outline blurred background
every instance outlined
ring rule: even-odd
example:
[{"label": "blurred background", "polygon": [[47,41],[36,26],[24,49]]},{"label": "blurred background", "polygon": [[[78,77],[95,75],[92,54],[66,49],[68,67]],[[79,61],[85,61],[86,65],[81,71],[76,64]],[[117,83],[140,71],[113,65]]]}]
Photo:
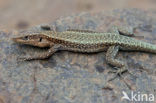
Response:
[{"label": "blurred background", "polygon": [[155,10],[156,10],[156,0],[0,0],[0,30],[10,31],[13,30],[19,30],[24,29],[37,25],[51,22],[57,19],[57,18],[70,15],[74,13],[87,12],[96,12],[110,10],[120,8],[139,8],[145,10],[150,10],[148,9]]}]

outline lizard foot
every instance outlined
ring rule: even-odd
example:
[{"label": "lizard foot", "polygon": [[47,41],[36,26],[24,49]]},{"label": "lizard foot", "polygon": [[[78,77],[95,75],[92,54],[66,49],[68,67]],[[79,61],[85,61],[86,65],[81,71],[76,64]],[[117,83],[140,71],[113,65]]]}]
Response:
[{"label": "lizard foot", "polygon": [[128,72],[128,69],[122,68],[113,67],[117,70],[112,70],[108,72],[111,73],[115,73],[115,76],[107,81],[111,81],[114,80],[118,75],[120,78],[124,78],[122,76],[123,73]]},{"label": "lizard foot", "polygon": [[118,76],[123,79],[122,73],[123,74],[127,72],[134,77],[137,78],[137,76],[136,76],[127,69],[125,68],[121,68],[113,67],[116,69],[114,70],[109,71],[109,73],[115,73],[115,76],[107,81],[112,81],[113,80]]}]

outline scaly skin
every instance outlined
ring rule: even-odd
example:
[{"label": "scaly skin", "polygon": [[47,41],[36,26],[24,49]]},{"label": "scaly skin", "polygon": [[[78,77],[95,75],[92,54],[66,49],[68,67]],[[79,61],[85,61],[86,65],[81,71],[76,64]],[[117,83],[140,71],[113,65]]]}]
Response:
[{"label": "scaly skin", "polygon": [[[106,51],[109,46],[116,45],[120,46],[120,50],[141,51],[149,52],[152,53],[156,53],[156,46],[142,41],[137,40],[133,38],[122,35],[121,35],[114,33],[92,33],[69,31],[61,32],[46,31],[39,33],[35,33],[27,35],[29,39],[30,38],[32,39],[34,38],[39,40],[37,40],[33,42],[31,40],[21,39],[26,36],[18,37],[13,39],[14,41],[19,43],[32,45],[42,47],[49,47],[51,43],[52,44],[57,44],[61,45],[62,49],[61,47],[60,50],[68,50],[78,52],[88,52],[86,53],[95,52]],[[41,38],[42,38],[42,41],[40,43],[39,39]],[[47,41],[47,43],[45,46],[44,42]],[[33,44],[30,43],[32,42]],[[41,44],[38,44],[39,43]]]},{"label": "scaly skin", "polygon": [[59,50],[65,50],[77,52],[84,52],[88,53],[95,52],[107,51],[106,55],[106,59],[108,63],[116,67],[121,69],[118,69],[117,74],[120,74],[126,70],[127,70],[127,65],[123,62],[120,61],[116,59],[115,58],[118,52],[118,50],[139,51],[149,52],[152,53],[156,53],[156,45],[137,40],[129,36],[134,36],[132,30],[128,28],[124,29],[125,28],[121,28],[113,27],[110,31],[110,33],[101,33],[85,30],[70,30],[62,32],[48,31],[44,31],[39,33],[25,34],[27,35],[21,37],[13,38],[13,41],[18,42],[16,43],[26,44],[39,47],[49,47],[50,49],[46,52],[38,56],[26,57],[22,59],[27,60],[44,59],[50,57],[52,54]]}]

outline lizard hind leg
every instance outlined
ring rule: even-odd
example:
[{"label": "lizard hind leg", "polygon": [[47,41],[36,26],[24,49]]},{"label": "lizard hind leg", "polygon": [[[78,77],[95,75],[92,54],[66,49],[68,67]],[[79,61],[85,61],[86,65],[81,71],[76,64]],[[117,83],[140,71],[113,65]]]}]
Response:
[{"label": "lizard hind leg", "polygon": [[125,63],[120,61],[116,59],[115,58],[118,52],[119,48],[119,46],[112,46],[108,48],[106,55],[106,59],[107,63],[108,63],[116,68],[116,70],[114,70],[114,73],[116,73],[115,77],[112,78],[108,81],[112,81],[113,80],[118,76],[123,77],[120,75],[123,75],[121,74],[127,71],[128,71],[127,66]]}]

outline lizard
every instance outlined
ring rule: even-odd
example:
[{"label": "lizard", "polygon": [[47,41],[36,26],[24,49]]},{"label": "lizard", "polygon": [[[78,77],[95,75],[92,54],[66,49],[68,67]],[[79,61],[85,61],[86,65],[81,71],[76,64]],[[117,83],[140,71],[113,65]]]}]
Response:
[{"label": "lizard", "polygon": [[77,52],[88,53],[93,53],[106,51],[106,59],[107,63],[115,67],[116,69],[114,70],[116,74],[117,75],[121,76],[121,72],[122,73],[129,70],[126,63],[117,59],[116,56],[119,50],[132,51],[136,51],[147,52],[156,54],[156,45],[132,38],[134,36],[134,32],[133,28],[129,27],[120,27],[114,26],[108,31],[110,32],[98,32],[86,30],[76,30],[72,29],[61,32],[58,32],[50,30],[43,31],[36,33],[31,33],[25,34],[22,36],[12,38],[13,41],[17,43],[40,47],[40,48],[44,48],[48,47],[49,49],[44,53],[37,56],[25,57],[21,58],[26,61],[35,60],[39,60],[48,58],[54,54],[56,52],[62,50]]}]

